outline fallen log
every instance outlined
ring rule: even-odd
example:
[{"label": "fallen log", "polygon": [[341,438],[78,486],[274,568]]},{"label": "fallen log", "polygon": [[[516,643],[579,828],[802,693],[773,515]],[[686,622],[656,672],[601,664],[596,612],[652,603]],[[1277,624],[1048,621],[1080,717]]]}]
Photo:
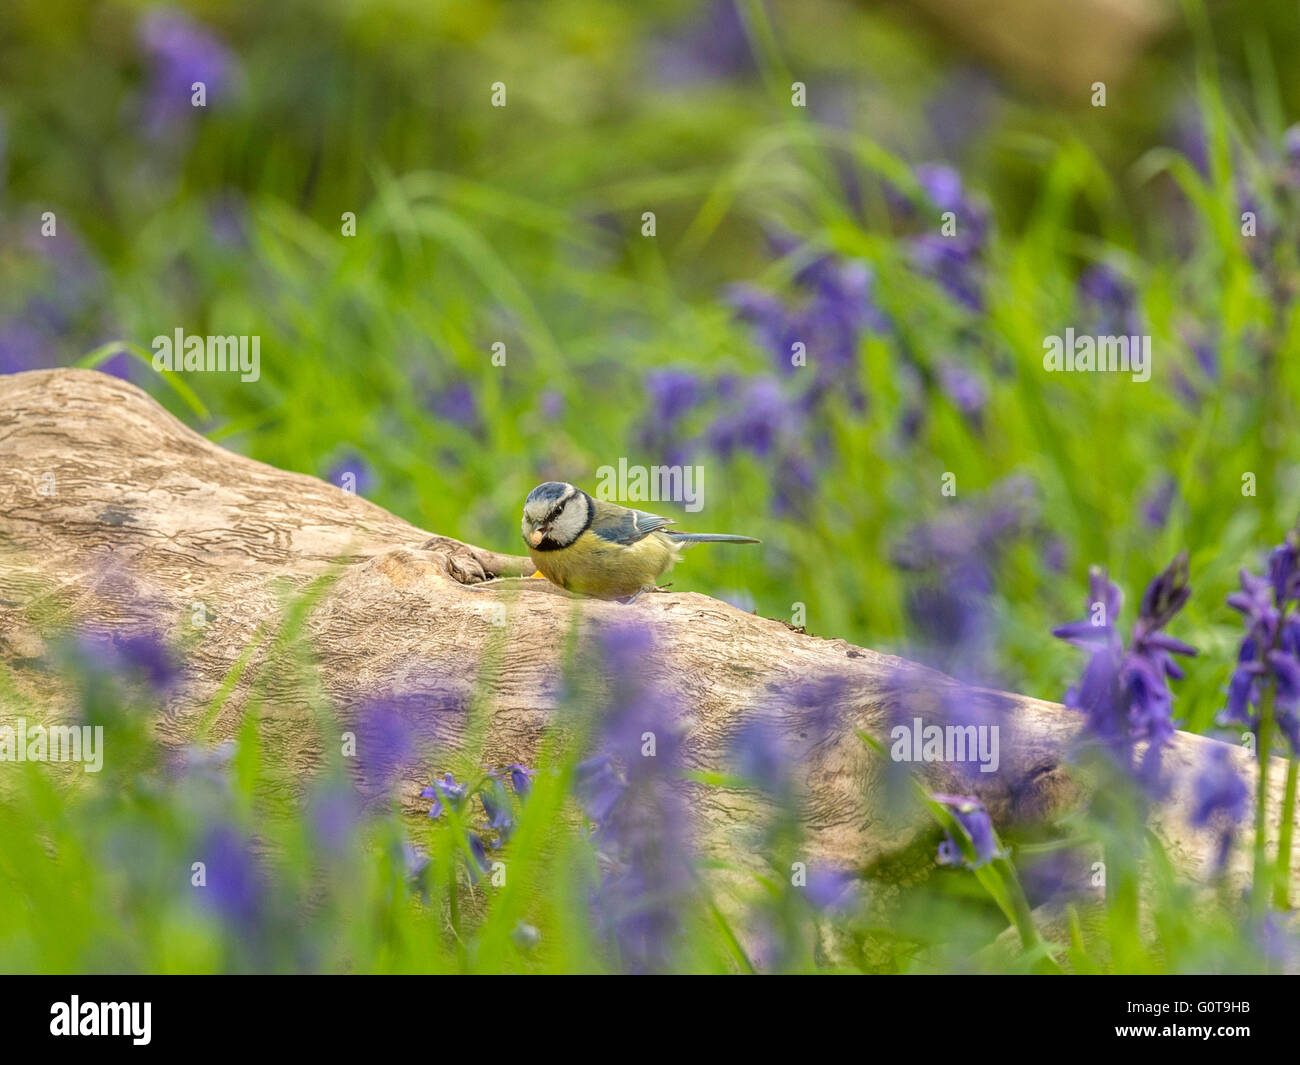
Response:
[{"label": "fallen log", "polygon": [[[486,763],[531,763],[545,732],[555,724],[564,637],[575,617],[583,629],[631,620],[671,634],[645,668],[684,707],[681,758],[690,770],[724,771],[733,734],[740,719],[806,679],[836,677],[840,696],[828,723],[813,708],[783,707],[775,718],[799,751],[809,861],[867,870],[934,829],[917,807],[885,803],[890,768],[864,746],[857,729],[887,742],[890,725],[920,713],[939,721],[953,704],[997,718],[1005,728],[998,771],[984,774],[933,761],[918,766],[932,790],[978,795],[999,827],[1056,820],[1081,804],[1086,790],[1065,762],[1079,717],[1057,704],[1013,694],[963,687],[935,672],[837,639],[822,639],[696,593],[644,595],[633,604],[576,599],[545,581],[527,578],[529,562],[418,529],[379,507],[313,477],[287,472],[228,452],[180,423],[136,386],[90,370],[52,370],[0,377],[0,659],[13,675],[3,715],[62,721],[75,711],[44,663],[63,620],[129,629],[160,626],[185,652],[185,680],[166,700],[156,732],[171,747],[234,735],[255,684],[262,684],[263,744],[303,779],[322,761],[312,706],[324,695],[346,725],[374,694],[415,689],[433,677],[441,700],[403,703],[414,730],[428,742],[452,748],[466,740],[464,706],[485,653],[497,654],[481,746]],[[1180,732],[1164,758],[1176,785],[1151,825],[1189,878],[1208,879],[1216,837],[1189,827],[1189,780],[1211,740]],[[314,680],[269,660],[270,640],[257,647],[211,723],[203,715],[240,656],[280,623],[288,596],[326,578],[304,627],[315,665]],[[693,806],[699,846],[741,866],[749,860],[746,834],[765,801],[755,793],[701,789]],[[400,769],[399,793],[408,811],[421,813],[429,766],[411,764]],[[1238,846],[1228,875],[1245,883],[1250,857]],[[1277,821],[1284,771],[1273,771],[1272,817]],[[1245,751],[1233,755],[1249,783],[1255,774]]]}]

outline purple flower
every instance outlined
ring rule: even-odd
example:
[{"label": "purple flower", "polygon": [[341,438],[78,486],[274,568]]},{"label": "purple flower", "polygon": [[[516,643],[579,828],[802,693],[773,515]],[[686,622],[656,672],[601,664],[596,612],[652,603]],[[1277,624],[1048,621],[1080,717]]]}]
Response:
[{"label": "purple flower", "polygon": [[513,811],[503,785],[493,779],[492,786],[480,790],[479,797],[488,821],[487,828],[497,833],[497,846],[503,844],[509,837],[515,826]]},{"label": "purple flower", "polygon": [[643,625],[623,623],[603,627],[596,641],[609,683],[608,699],[597,717],[603,724],[597,743],[598,753],[578,766],[578,790],[591,821],[603,872],[592,899],[598,927],[616,949],[623,968],[639,973],[667,969],[680,928],[680,904],[693,882],[687,845],[687,812],[680,763],[680,743],[674,701],[646,673],[646,663],[656,661],[654,635]]},{"label": "purple flower", "polygon": [[416,752],[411,728],[401,707],[396,700],[379,699],[367,703],[359,713],[356,727],[357,758],[367,788],[379,792],[386,792],[398,776],[412,761]]},{"label": "purple flower", "polygon": [[1283,133],[1282,143],[1284,158],[1287,165],[1289,178],[1293,185],[1300,185],[1300,124],[1294,124]]},{"label": "purple flower", "polygon": [[151,60],[152,74],[149,92],[148,123],[151,132],[160,133],[163,127],[185,117],[195,110],[191,101],[193,83],[204,83],[208,104],[220,98],[231,84],[235,74],[235,60],[229,49],[204,27],[179,10],[156,8],[146,13],[139,26],[138,39]]},{"label": "purple flower", "polygon": [[745,723],[732,738],[730,746],[731,755],[739,775],[779,800],[788,799],[792,786],[791,772],[792,757],[781,730],[770,716],[757,716]]},{"label": "purple flower", "polygon": [[426,406],[434,415],[475,435],[482,435],[483,425],[474,392],[468,381],[458,380],[432,392],[427,396]]},{"label": "purple flower", "polygon": [[14,318],[0,323],[0,373],[8,374],[51,367],[56,364],[54,342],[29,321],[22,318]]},{"label": "purple flower", "polygon": [[680,422],[687,414],[701,403],[704,397],[704,384],[694,372],[683,369],[665,369],[648,372],[645,379],[645,386],[650,399],[650,409],[640,433],[641,445],[669,464],[684,464],[689,456],[689,446]]},{"label": "purple flower", "polygon": [[179,684],[183,674],[174,657],[158,634],[146,632],[131,634],[122,631],[93,630],[81,633],[76,642],[76,652],[81,661],[95,674],[115,676],[127,680],[143,679],[159,694],[167,694]]},{"label": "purple flower", "polygon": [[977,250],[972,241],[956,236],[947,236],[937,233],[924,233],[914,239],[911,246],[912,263],[919,273],[935,281],[961,304],[972,310],[981,310],[983,306],[983,277],[978,267]]},{"label": "purple flower", "polygon": [[404,879],[411,891],[418,893],[426,904],[429,900],[428,885],[428,877],[431,860],[427,854],[407,840],[403,839],[399,856]]},{"label": "purple flower", "polygon": [[961,413],[973,417],[981,413],[988,399],[988,391],[981,379],[963,365],[953,360],[942,360],[938,365],[936,373],[940,386],[944,392]]},{"label": "purple flower", "polygon": [[651,411],[655,420],[672,425],[697,405],[703,397],[701,382],[694,372],[684,369],[667,369],[648,372],[645,380],[647,391],[651,399]]},{"label": "purple flower", "polygon": [[1202,176],[1209,175],[1209,158],[1207,138],[1202,114],[1194,103],[1189,102],[1180,111],[1175,120],[1172,138],[1174,145],[1183,153]]},{"label": "purple flower", "polygon": [[1039,504],[1031,482],[1014,477],[1005,479],[971,502],[952,504],[945,514],[912,527],[891,552],[896,566],[913,576],[906,587],[906,607],[920,640],[911,654],[964,680],[984,679],[994,634],[991,598],[995,589],[995,571],[1004,553],[1016,539],[1034,528]]},{"label": "purple flower", "polygon": [[689,85],[705,81],[720,80],[752,74],[756,67],[743,21],[736,7],[736,0],[712,0],[705,10],[682,32],[663,42],[655,50],[658,79],[663,83],[673,85]]},{"label": "purple flower", "polygon": [[[1220,716],[1220,724],[1233,722],[1247,725],[1257,736],[1260,722],[1258,708],[1268,687],[1273,688],[1276,723],[1294,753],[1300,750],[1300,615],[1290,611],[1300,597],[1300,531],[1291,531],[1285,542],[1270,553],[1267,577],[1257,577],[1241,570],[1241,590],[1226,597],[1229,605],[1243,614],[1248,629],[1239,647],[1237,668],[1230,679],[1226,709]],[[1271,752],[1259,751],[1261,758]]]},{"label": "purple flower", "polygon": [[452,774],[448,771],[440,782],[436,778],[420,792],[421,798],[433,799],[434,801],[428,812],[428,816],[433,819],[441,818],[445,808],[443,800],[448,801],[455,810],[459,810],[467,796],[467,787],[456,783]]},{"label": "purple flower", "polygon": [[734,311],[738,319],[751,327],[759,347],[770,353],[789,353],[789,347],[786,343],[788,331],[788,316],[784,304],[772,293],[751,284],[742,283],[730,286],[725,292],[725,301]]},{"label": "purple flower", "polygon": [[1091,652],[1079,684],[1066,691],[1065,705],[1086,715],[1085,733],[1131,772],[1134,745],[1142,740],[1149,743],[1137,778],[1153,793],[1158,790],[1162,748],[1174,734],[1172,697],[1166,680],[1184,675],[1172,655],[1195,655],[1196,649],[1161,632],[1189,598],[1187,553],[1183,552],[1146,587],[1127,652],[1118,631],[1117,616],[1122,602],[1119,588],[1110,582],[1104,568],[1094,567],[1090,572],[1089,618],[1054,629],[1052,634]]},{"label": "purple flower", "polygon": [[477,883],[479,872],[485,873],[490,869],[492,864],[486,853],[486,847],[481,837],[476,832],[467,832],[467,839],[473,862],[467,862],[471,878]]},{"label": "purple flower", "polygon": [[796,414],[783,395],[779,382],[772,377],[760,377],[749,381],[733,408],[718,418],[709,429],[708,435],[711,446],[722,457],[727,458],[737,451],[746,451],[760,458],[770,457],[787,433],[794,430]]},{"label": "purple flower", "polygon": [[856,408],[865,402],[857,383],[856,364],[860,338],[867,332],[886,332],[890,325],[876,304],[873,293],[874,277],[868,264],[823,252],[812,253],[795,238],[777,233],[769,238],[778,254],[805,259],[794,276],[795,288],[786,301],[751,285],[731,286],[727,298],[741,320],[752,326],[759,345],[770,353],[777,367],[787,376],[797,370],[792,358],[795,343],[803,344],[807,361],[821,389],[834,388],[846,394]]},{"label": "purple flower", "polygon": [[1170,509],[1177,495],[1177,484],[1173,477],[1165,475],[1159,481],[1153,490],[1144,497],[1141,506],[1143,518],[1148,527],[1157,530],[1163,528],[1168,519]]},{"label": "purple flower", "polygon": [[592,822],[598,825],[606,822],[627,787],[626,778],[609,755],[600,754],[580,762],[575,768],[575,781],[578,794],[582,799],[585,811]]},{"label": "purple flower", "polygon": [[550,421],[555,421],[561,418],[565,409],[565,397],[560,391],[553,389],[547,389],[540,394],[539,399],[540,410],[545,418]]},{"label": "purple flower", "polygon": [[203,862],[206,886],[199,889],[202,897],[227,923],[249,934],[260,924],[265,890],[265,882],[258,861],[249,841],[231,825],[220,825],[208,831],[199,848],[198,859]]},{"label": "purple flower", "polygon": [[915,176],[923,192],[933,205],[945,212],[957,212],[965,207],[965,194],[963,182],[959,173],[949,165],[938,163],[919,164],[915,169]]},{"label": "purple flower", "polygon": [[228,784],[231,765],[237,747],[233,739],[227,739],[212,747],[205,747],[193,744],[185,746],[180,753],[177,765],[180,774],[187,778],[201,780],[223,789]]},{"label": "purple flower", "polygon": [[1098,335],[1113,336],[1135,335],[1141,332],[1137,315],[1135,287],[1113,268],[1105,264],[1095,264],[1085,269],[1078,278],[1077,286],[1086,327]]},{"label": "purple flower", "polygon": [[818,910],[841,910],[846,908],[853,902],[858,878],[853,872],[834,868],[818,867],[809,872],[804,890],[806,899]]},{"label": "purple flower", "polygon": [[[973,310],[982,309],[984,281],[982,261],[988,226],[988,214],[968,196],[959,173],[946,164],[931,163],[918,166],[915,171],[916,180],[929,204],[945,214],[955,215],[955,231],[925,231],[911,240],[910,253],[914,269],[935,281],[961,304]],[[904,209],[905,213],[914,213],[908,204]]]},{"label": "purple flower", "polygon": [[531,779],[535,772],[519,764],[512,764],[507,767],[512,788],[521,799],[526,798],[532,787]]},{"label": "purple flower", "polygon": [[336,461],[326,474],[325,479],[336,486],[362,496],[368,495],[374,487],[376,482],[371,466],[359,452],[349,451]]},{"label": "purple flower", "polygon": [[940,865],[951,865],[975,869],[1003,856],[1005,852],[998,847],[991,819],[980,800],[974,797],[935,794],[931,797],[948,808],[969,837],[975,852],[975,858],[973,862],[966,858],[961,848],[946,831],[938,850],[937,859]]},{"label": "purple flower", "polygon": [[1209,749],[1201,768],[1193,783],[1193,804],[1190,820],[1195,827],[1218,826],[1220,832],[1215,867],[1221,870],[1226,862],[1235,834],[1236,826],[1246,815],[1249,799],[1249,790],[1238,774],[1234,765],[1231,749],[1224,744],[1216,744]]},{"label": "purple flower", "polygon": [[314,839],[331,855],[340,856],[347,853],[362,818],[359,798],[351,786],[343,782],[336,782],[316,792],[308,804],[308,822]]}]

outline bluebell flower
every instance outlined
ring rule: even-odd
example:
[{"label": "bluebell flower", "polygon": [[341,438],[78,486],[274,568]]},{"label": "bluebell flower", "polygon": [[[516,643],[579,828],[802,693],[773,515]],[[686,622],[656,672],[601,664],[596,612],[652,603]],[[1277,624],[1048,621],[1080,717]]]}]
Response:
[{"label": "bluebell flower", "polygon": [[197,889],[201,892],[200,898],[219,914],[222,919],[245,935],[251,935],[261,922],[265,898],[266,881],[249,841],[231,825],[221,823],[207,832],[199,846],[197,859],[204,863],[205,887]]},{"label": "bluebell flower", "polygon": [[0,323],[0,373],[9,374],[32,370],[49,368],[56,365],[56,351],[54,341],[29,321],[22,318],[12,318]]},{"label": "bluebell flower", "polygon": [[673,425],[702,401],[704,393],[702,382],[693,370],[670,368],[650,371],[645,378],[645,385],[651,400],[651,412],[656,420]]},{"label": "bluebell flower", "polygon": [[403,838],[400,847],[400,860],[403,877],[409,889],[418,894],[426,905],[430,902],[429,889],[429,872],[432,859],[421,849]]},{"label": "bluebell flower", "polygon": [[186,745],[181,751],[177,760],[176,767],[181,777],[200,780],[223,789],[228,786],[232,761],[236,752],[236,742],[232,739],[227,739],[211,747],[207,747],[195,744]]},{"label": "bluebell flower", "polygon": [[781,729],[769,715],[754,716],[742,725],[733,736],[729,745],[731,756],[739,775],[779,801],[786,801],[790,796],[793,784],[791,775],[792,755]]},{"label": "bluebell flower", "polygon": [[1144,522],[1150,529],[1162,529],[1168,520],[1169,513],[1177,494],[1177,483],[1172,476],[1163,475],[1153,489],[1144,496],[1141,503],[1141,510]]},{"label": "bluebell flower", "polygon": [[601,824],[607,820],[627,787],[626,778],[609,755],[599,754],[582,761],[575,767],[575,781],[577,792],[582,798],[585,811],[594,824]]},{"label": "bluebell flower", "polygon": [[817,866],[809,871],[803,895],[817,910],[843,910],[848,908],[855,899],[859,878],[851,871],[829,867]]},{"label": "bluebell flower", "polygon": [[708,430],[708,437],[713,450],[726,459],[737,451],[746,451],[760,458],[770,457],[795,425],[796,414],[784,395],[779,383],[772,377],[759,377],[747,382],[741,395],[732,408],[719,417]]},{"label": "bluebell flower", "polygon": [[660,82],[670,86],[688,86],[702,82],[722,80],[752,75],[757,69],[743,21],[736,6],[737,0],[710,0],[688,26],[666,38],[653,48],[657,75]]},{"label": "bluebell flower", "polygon": [[539,395],[539,404],[541,412],[548,421],[555,421],[561,418],[565,410],[565,398],[562,392],[555,389],[546,389]]},{"label": "bluebell flower", "polygon": [[527,797],[532,787],[532,778],[534,771],[520,764],[510,764],[507,768],[511,785],[516,794],[522,799]]},{"label": "bluebell flower", "polygon": [[1215,864],[1219,870],[1225,865],[1235,834],[1237,824],[1245,817],[1249,806],[1250,792],[1234,766],[1231,749],[1223,744],[1216,744],[1209,749],[1198,774],[1193,780],[1193,803],[1190,819],[1193,826],[1202,827],[1216,825],[1220,831]]},{"label": "bluebell flower", "polygon": [[942,390],[961,413],[970,417],[978,417],[982,412],[988,400],[988,390],[984,383],[977,375],[957,361],[950,359],[944,359],[939,362],[936,368],[936,376]]},{"label": "bluebell flower", "polygon": [[467,839],[473,860],[467,863],[471,878],[476,883],[480,873],[485,873],[490,870],[492,863],[487,854],[485,843],[479,834],[473,831],[467,833]]},{"label": "bluebell flower", "polygon": [[308,803],[307,818],[313,838],[329,854],[339,857],[348,853],[362,820],[362,812],[358,796],[351,786],[342,780],[330,784],[316,791]]},{"label": "bluebell flower", "polygon": [[1267,577],[1255,576],[1243,569],[1240,574],[1241,590],[1228,596],[1227,603],[1242,614],[1248,628],[1238,650],[1238,664],[1229,682],[1225,711],[1220,716],[1220,724],[1239,723],[1248,726],[1258,737],[1259,721],[1258,707],[1268,686],[1273,688],[1276,723],[1294,753],[1300,751],[1300,616],[1292,609],[1300,598],[1300,532],[1292,531],[1284,543],[1270,553]]},{"label": "bluebell flower", "polygon": [[112,676],[126,680],[143,679],[157,694],[166,695],[177,687],[183,676],[182,669],[160,635],[150,632],[129,633],[121,630],[92,629],[82,632],[76,639],[75,650],[79,660],[95,674]]},{"label": "bluebell flower", "polygon": [[1173,655],[1196,655],[1195,649],[1161,631],[1190,598],[1187,557],[1184,551],[1145,588],[1129,646],[1126,651],[1117,625],[1122,595],[1101,567],[1090,570],[1089,618],[1054,629],[1053,635],[1091,652],[1080,682],[1066,692],[1065,705],[1086,715],[1085,733],[1128,771],[1133,771],[1133,747],[1143,740],[1148,744],[1136,777],[1153,794],[1159,791],[1162,750],[1175,733],[1168,680],[1184,676]]},{"label": "bluebell flower", "polygon": [[409,766],[416,753],[413,732],[400,701],[389,699],[375,699],[364,705],[358,715],[356,728],[357,758],[366,787],[376,792],[386,792],[403,770]]},{"label": "bluebell flower", "polygon": [[915,237],[910,246],[911,260],[917,271],[935,281],[962,305],[971,310],[978,311],[983,309],[983,279],[978,267],[977,251],[969,240],[955,236],[951,237],[936,233],[925,233]]},{"label": "bluebell flower", "polygon": [[494,778],[490,778],[488,785],[480,789],[479,796],[487,821],[486,829],[495,834],[493,846],[498,847],[506,843],[516,827],[514,812],[503,784]]},{"label": "bluebell flower", "polygon": [[650,400],[650,407],[639,433],[641,445],[666,464],[683,466],[688,461],[692,445],[682,424],[683,418],[703,402],[706,391],[705,382],[692,370],[670,368],[648,372],[645,378],[645,387]]},{"label": "bluebell flower", "polygon": [[332,464],[324,479],[338,487],[353,491],[360,496],[368,496],[375,486],[376,481],[371,464],[358,452],[354,450],[344,454]]},{"label": "bluebell flower", "polygon": [[1300,187],[1300,123],[1288,127],[1283,134],[1281,145],[1283,158],[1283,179],[1293,190]]},{"label": "bluebell flower", "polygon": [[994,634],[992,598],[995,590],[995,572],[1004,554],[1016,540],[1036,529],[1039,504],[1033,484],[1013,476],[990,487],[981,497],[950,505],[945,513],[911,527],[893,548],[892,559],[899,568],[912,575],[906,586],[905,605],[919,639],[910,654],[965,681],[986,681]]},{"label": "bluebell flower", "polygon": [[192,86],[195,82],[204,82],[208,106],[221,99],[234,80],[236,73],[236,62],[232,52],[213,34],[181,10],[154,7],[144,15],[139,26],[139,40],[151,62],[151,78],[146,119],[150,133],[161,133],[167,125],[182,120],[196,110],[191,104]]},{"label": "bluebell flower", "polygon": [[599,929],[616,948],[622,967],[638,973],[667,969],[680,928],[679,904],[693,884],[687,840],[688,818],[681,775],[679,728],[673,699],[646,675],[646,663],[656,660],[654,635],[643,625],[624,623],[604,626],[596,635],[601,661],[610,681],[607,702],[598,711],[602,726],[596,741],[597,753],[577,767],[578,790],[594,828],[593,837],[602,860],[602,875],[592,898]]},{"label": "bluebell flower", "polygon": [[432,390],[426,397],[426,405],[432,415],[480,437],[484,431],[484,425],[473,389],[468,381],[461,379]]},{"label": "bluebell flower", "polygon": [[945,212],[957,212],[963,210],[966,205],[964,184],[960,175],[954,168],[942,163],[928,163],[919,165],[914,169],[914,175],[924,194],[934,206]]},{"label": "bluebell flower", "polygon": [[970,838],[976,856],[973,862],[966,858],[957,842],[946,832],[938,850],[937,859],[940,864],[976,869],[1006,854],[998,847],[990,816],[980,800],[974,797],[942,794],[935,794],[931,797],[949,809]]},{"label": "bluebell flower", "polygon": [[1122,336],[1137,335],[1142,332],[1137,310],[1135,286],[1112,267],[1106,264],[1095,264],[1085,269],[1078,278],[1077,287],[1081,305],[1083,329],[1100,336]]},{"label": "bluebell flower", "polygon": [[[958,172],[945,164],[930,163],[918,166],[913,173],[928,203],[941,212],[954,214],[955,231],[948,233],[932,227],[938,222],[927,217],[927,229],[910,240],[909,252],[913,267],[921,274],[935,281],[961,304],[972,310],[982,310],[985,281],[983,261],[988,229],[988,213],[970,197]],[[909,204],[905,211],[913,213]]]},{"label": "bluebell flower", "polygon": [[452,773],[447,772],[441,781],[435,778],[431,784],[423,788],[420,794],[421,798],[434,799],[433,803],[428,812],[428,816],[433,819],[440,818],[445,811],[444,800],[451,804],[453,809],[459,810],[468,795],[466,785],[456,783]]}]

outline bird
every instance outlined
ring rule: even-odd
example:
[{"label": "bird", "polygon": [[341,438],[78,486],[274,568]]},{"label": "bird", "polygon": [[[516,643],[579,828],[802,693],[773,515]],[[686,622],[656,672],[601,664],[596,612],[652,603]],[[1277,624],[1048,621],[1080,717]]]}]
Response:
[{"label": "bird", "polygon": [[635,600],[643,591],[654,589],[658,578],[676,563],[683,548],[696,543],[761,543],[748,536],[667,531],[666,527],[676,523],[670,519],[598,499],[569,483],[552,481],[540,484],[530,492],[524,503],[521,532],[539,574],[566,590],[601,599]]}]

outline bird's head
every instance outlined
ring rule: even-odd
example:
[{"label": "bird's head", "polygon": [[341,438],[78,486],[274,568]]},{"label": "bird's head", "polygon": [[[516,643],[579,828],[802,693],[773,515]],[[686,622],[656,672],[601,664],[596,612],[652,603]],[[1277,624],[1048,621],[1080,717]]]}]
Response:
[{"label": "bird's head", "polygon": [[521,530],[524,539],[531,549],[538,551],[556,550],[570,546],[591,524],[594,514],[594,506],[591,496],[570,484],[561,482],[546,482],[533,489],[525,500]]}]

